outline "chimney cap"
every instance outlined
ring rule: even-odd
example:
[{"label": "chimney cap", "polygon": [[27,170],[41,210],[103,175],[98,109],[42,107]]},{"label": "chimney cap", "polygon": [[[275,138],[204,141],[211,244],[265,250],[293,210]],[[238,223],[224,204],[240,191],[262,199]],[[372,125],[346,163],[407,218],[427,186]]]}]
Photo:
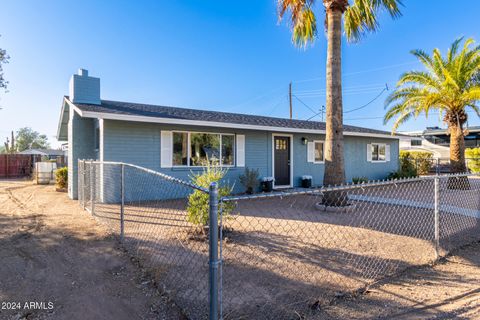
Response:
[{"label": "chimney cap", "polygon": [[88,70],[81,68],[79,68],[78,71],[78,75],[83,76],[88,76]]}]

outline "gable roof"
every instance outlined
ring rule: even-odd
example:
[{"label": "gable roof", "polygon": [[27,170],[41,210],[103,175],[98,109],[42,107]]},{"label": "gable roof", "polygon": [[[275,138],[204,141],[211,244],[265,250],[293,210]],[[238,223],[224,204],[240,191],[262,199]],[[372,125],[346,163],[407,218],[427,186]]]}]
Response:
[{"label": "gable roof", "polygon": [[[299,120],[224,112],[154,105],[106,100],[101,100],[101,105],[72,103],[66,96],[65,101],[70,105],[83,117],[87,117],[130,121],[151,122],[192,125],[200,126],[229,127],[243,129],[247,129],[277,131],[315,133],[324,133],[326,129],[326,122]],[[386,138],[398,138],[391,135],[390,132],[356,126],[344,125],[344,135],[379,136]]]}]

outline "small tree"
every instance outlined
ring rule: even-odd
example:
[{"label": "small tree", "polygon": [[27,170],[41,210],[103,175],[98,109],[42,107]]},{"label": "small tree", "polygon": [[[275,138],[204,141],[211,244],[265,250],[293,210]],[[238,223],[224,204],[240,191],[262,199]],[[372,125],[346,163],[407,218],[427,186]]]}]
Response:
[{"label": "small tree", "polygon": [[23,127],[25,128],[21,128],[17,131],[16,138],[16,148],[18,152],[20,152],[29,149],[46,149],[50,147],[47,136],[44,134],[40,134],[39,132],[35,131],[28,127]]},{"label": "small tree", "polygon": [[[195,190],[189,197],[189,200],[187,210],[187,221],[198,226],[204,226],[208,225],[209,217],[209,194],[203,192],[199,190]],[[208,189],[212,182],[219,182],[227,174],[228,170],[221,167],[208,161],[207,161],[203,170],[201,173],[192,173],[190,177],[193,184]],[[227,185],[219,185],[219,197],[229,196],[233,188]],[[233,209],[233,204],[229,202],[223,204],[223,217],[227,216]],[[219,209],[219,218],[221,213]]]},{"label": "small tree", "polygon": [[68,168],[66,167],[64,167],[59,169],[55,171],[56,180],[56,184],[59,189],[63,189],[67,188],[68,184]]}]

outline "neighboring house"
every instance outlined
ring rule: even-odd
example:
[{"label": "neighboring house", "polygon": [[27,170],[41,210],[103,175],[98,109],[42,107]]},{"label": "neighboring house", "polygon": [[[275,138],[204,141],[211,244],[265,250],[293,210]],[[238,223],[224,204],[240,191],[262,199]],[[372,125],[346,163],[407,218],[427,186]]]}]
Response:
[{"label": "neighboring house", "polygon": [[[229,168],[226,180],[235,185],[234,193],[244,191],[238,179],[246,167],[258,169],[261,177],[274,176],[276,188],[299,186],[302,175],[312,175],[314,185],[322,185],[324,170],[324,153],[325,123],[240,114],[170,107],[105,100],[100,100],[100,79],[89,76],[87,71],[81,69],[71,79],[69,96],[63,99],[57,137],[59,141],[68,141],[69,175],[69,196],[77,199],[77,168],[79,159],[96,159],[102,161],[115,161],[135,164],[187,180],[192,171],[198,171],[207,158]],[[353,177],[364,176],[373,179],[384,179],[390,171],[398,170],[399,140],[387,132],[360,127],[344,126],[346,178],[350,181]]]},{"label": "neighboring house", "polygon": [[40,157],[45,157],[51,160],[57,159],[57,157],[61,157],[65,156],[65,151],[61,150],[47,149],[28,149],[17,153],[19,154],[36,155],[42,156]]},{"label": "neighboring house", "polygon": [[[450,143],[450,136],[447,129],[442,129],[438,127],[427,127],[427,129],[423,131],[402,132],[400,143],[400,150],[425,151],[431,152],[435,158],[444,159],[450,159],[450,151],[449,147]],[[467,133],[465,136],[465,146],[468,148],[480,147],[480,126],[473,126],[465,129]]]}]

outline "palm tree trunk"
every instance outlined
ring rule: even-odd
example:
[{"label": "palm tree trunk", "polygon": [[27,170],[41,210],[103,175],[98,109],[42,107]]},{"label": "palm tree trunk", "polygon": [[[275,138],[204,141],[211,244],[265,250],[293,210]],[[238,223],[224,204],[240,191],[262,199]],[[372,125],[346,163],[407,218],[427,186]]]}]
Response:
[{"label": "palm tree trunk", "polygon": [[[449,127],[450,135],[450,169],[452,173],[463,173],[467,172],[465,160],[465,145],[462,125],[457,123],[450,123]],[[463,176],[456,176],[448,178],[447,188],[450,189],[463,190],[467,190],[471,189],[467,174]]]},{"label": "palm tree trunk", "polygon": [[[326,72],[326,127],[325,150],[325,162],[324,185],[339,185],[345,183],[344,156],[343,119],[342,84],[341,67],[341,56],[342,16],[345,9],[344,4],[336,3],[332,1],[328,7],[326,4],[327,26],[327,34],[328,42]],[[347,205],[347,198],[345,192],[325,192],[323,200],[324,204],[328,206],[342,206]]]},{"label": "palm tree trunk", "polygon": [[325,162],[324,185],[333,185],[345,183],[344,160],[343,115],[342,88],[341,65],[341,46],[342,18],[343,10],[331,6],[326,12],[328,21],[327,30],[328,43],[326,73],[326,121]]},{"label": "palm tree trunk", "polygon": [[466,172],[465,153],[465,144],[464,140],[463,129],[461,125],[457,124],[450,124],[449,130],[450,132],[450,168],[452,173],[462,173]]}]

